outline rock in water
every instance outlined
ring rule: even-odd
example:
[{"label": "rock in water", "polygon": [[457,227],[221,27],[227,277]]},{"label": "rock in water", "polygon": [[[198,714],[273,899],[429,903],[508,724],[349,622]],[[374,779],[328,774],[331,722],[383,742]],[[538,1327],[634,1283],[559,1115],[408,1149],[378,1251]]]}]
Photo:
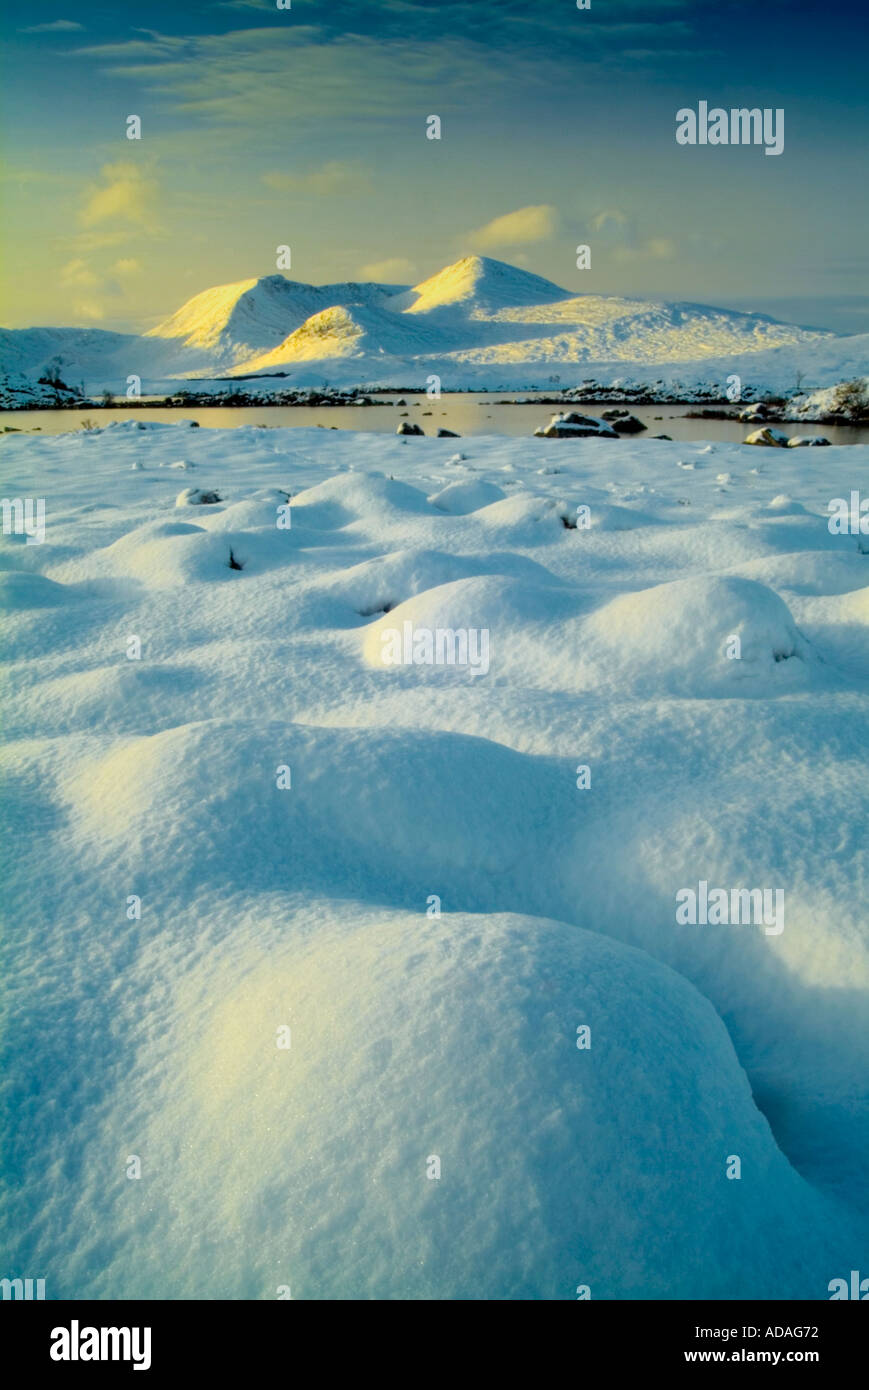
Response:
[{"label": "rock in water", "polygon": [[563,438],[598,437],[619,438],[614,429],[600,419],[571,412],[554,414],[548,425],[535,430],[535,436]]},{"label": "rock in water", "polygon": [[764,427],[753,432],[744,440],[744,444],[774,447],[788,447],[788,438],[783,432],[768,427]]}]

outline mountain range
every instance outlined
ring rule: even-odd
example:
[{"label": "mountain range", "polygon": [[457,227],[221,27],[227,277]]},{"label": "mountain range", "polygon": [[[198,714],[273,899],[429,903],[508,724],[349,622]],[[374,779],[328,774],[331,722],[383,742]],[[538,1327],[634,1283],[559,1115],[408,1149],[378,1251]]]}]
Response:
[{"label": "mountain range", "polygon": [[58,357],[60,376],[71,384],[84,380],[89,391],[106,388],[121,392],[130,373],[141,377],[144,391],[162,389],[173,380],[277,375],[277,384],[307,385],[328,380],[387,385],[424,384],[426,372],[436,372],[448,386],[509,382],[520,386],[546,385],[548,368],[566,366],[568,379],[605,364],[622,369],[685,366],[689,376],[707,364],[715,376],[721,361],[788,362],[802,354],[810,377],[866,361],[866,340],[784,323],[767,316],[702,305],[576,293],[519,268],[491,258],[470,255],[414,286],[352,282],[312,286],[276,274],[211,288],[194,296],[164,321],[141,336],[87,328],[0,329],[0,370],[36,381]]}]

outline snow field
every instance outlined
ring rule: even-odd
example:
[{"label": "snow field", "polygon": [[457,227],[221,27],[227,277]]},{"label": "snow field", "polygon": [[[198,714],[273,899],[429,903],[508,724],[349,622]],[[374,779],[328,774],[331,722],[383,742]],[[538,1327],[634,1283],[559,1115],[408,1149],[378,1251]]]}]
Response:
[{"label": "snow field", "polygon": [[[771,451],[653,441],[507,440],[440,441],[302,430],[201,430],[131,424],[92,434],[3,440],[4,495],[46,497],[46,543],[3,538],[0,596],[6,615],[4,800],[10,985],[3,1087],[9,1176],[2,1243],[15,1270],[47,1278],[49,1297],[272,1297],[286,1284],[297,1298],[556,1298],[693,1297],[828,1297],[827,1283],[865,1262],[869,1204],[866,1180],[867,948],[865,896],[868,556],[826,528],[827,500],[869,485],[865,449]],[[698,883],[785,889],[785,930],[675,924],[675,893]],[[382,665],[382,633],[407,621],[416,629],[488,629],[492,652],[485,676],[454,666]],[[743,1163],[739,1182],[724,1176],[730,1155]],[[126,1178],[128,1156],[141,1158],[142,1179]],[[292,527],[274,524],[289,495]],[[735,634],[742,659],[723,654]]]}]

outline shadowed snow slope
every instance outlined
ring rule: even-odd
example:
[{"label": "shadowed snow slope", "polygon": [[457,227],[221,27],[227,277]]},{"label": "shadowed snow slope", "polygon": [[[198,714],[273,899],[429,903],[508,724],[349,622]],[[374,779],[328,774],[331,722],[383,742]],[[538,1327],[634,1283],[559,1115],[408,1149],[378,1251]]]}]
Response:
[{"label": "shadowed snow slope", "polygon": [[[828,500],[869,486],[866,449],[772,450],[647,440],[467,439],[463,458],[444,440],[282,429],[194,430],[144,421],[98,432],[3,439],[4,495],[47,498],[45,542],[2,537],[0,595],[4,610],[3,762],[8,1004],[1,1075],[5,1177],[0,1233],[9,1273],[46,1277],[48,1297],[273,1298],[286,1285],[296,1298],[575,1299],[581,1285],[595,1298],[829,1298],[828,1282],[862,1266],[869,1234],[866,873],[869,563],[858,536],[829,533]],[[679,896],[702,888],[784,894],[770,919],[680,920]]]}]

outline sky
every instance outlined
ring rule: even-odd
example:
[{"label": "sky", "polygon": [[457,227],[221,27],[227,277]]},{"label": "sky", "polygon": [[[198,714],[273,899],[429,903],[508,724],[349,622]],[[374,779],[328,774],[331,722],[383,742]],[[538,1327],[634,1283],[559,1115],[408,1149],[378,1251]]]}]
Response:
[{"label": "sky", "polygon": [[[272,0],[138,0],[135,5],[41,0],[40,6],[10,7],[3,22],[0,122],[3,155],[0,320],[5,326],[68,325],[143,332],[209,286],[277,272],[277,247],[291,247],[290,278],[312,283],[368,279],[411,285],[466,254],[484,254],[520,265],[572,291],[684,300],[752,310],[840,332],[869,331],[866,51],[869,16],[864,2],[805,0],[593,0],[581,11],[574,0],[294,0],[286,10]],[[677,145],[676,112],[704,101],[711,106],[783,109],[784,152],[767,157],[762,146]],[[576,246],[591,246],[591,268],[577,269]],[[441,117],[441,140],[425,136],[430,115]],[[141,140],[127,139],[129,116],[141,120]]]}]

